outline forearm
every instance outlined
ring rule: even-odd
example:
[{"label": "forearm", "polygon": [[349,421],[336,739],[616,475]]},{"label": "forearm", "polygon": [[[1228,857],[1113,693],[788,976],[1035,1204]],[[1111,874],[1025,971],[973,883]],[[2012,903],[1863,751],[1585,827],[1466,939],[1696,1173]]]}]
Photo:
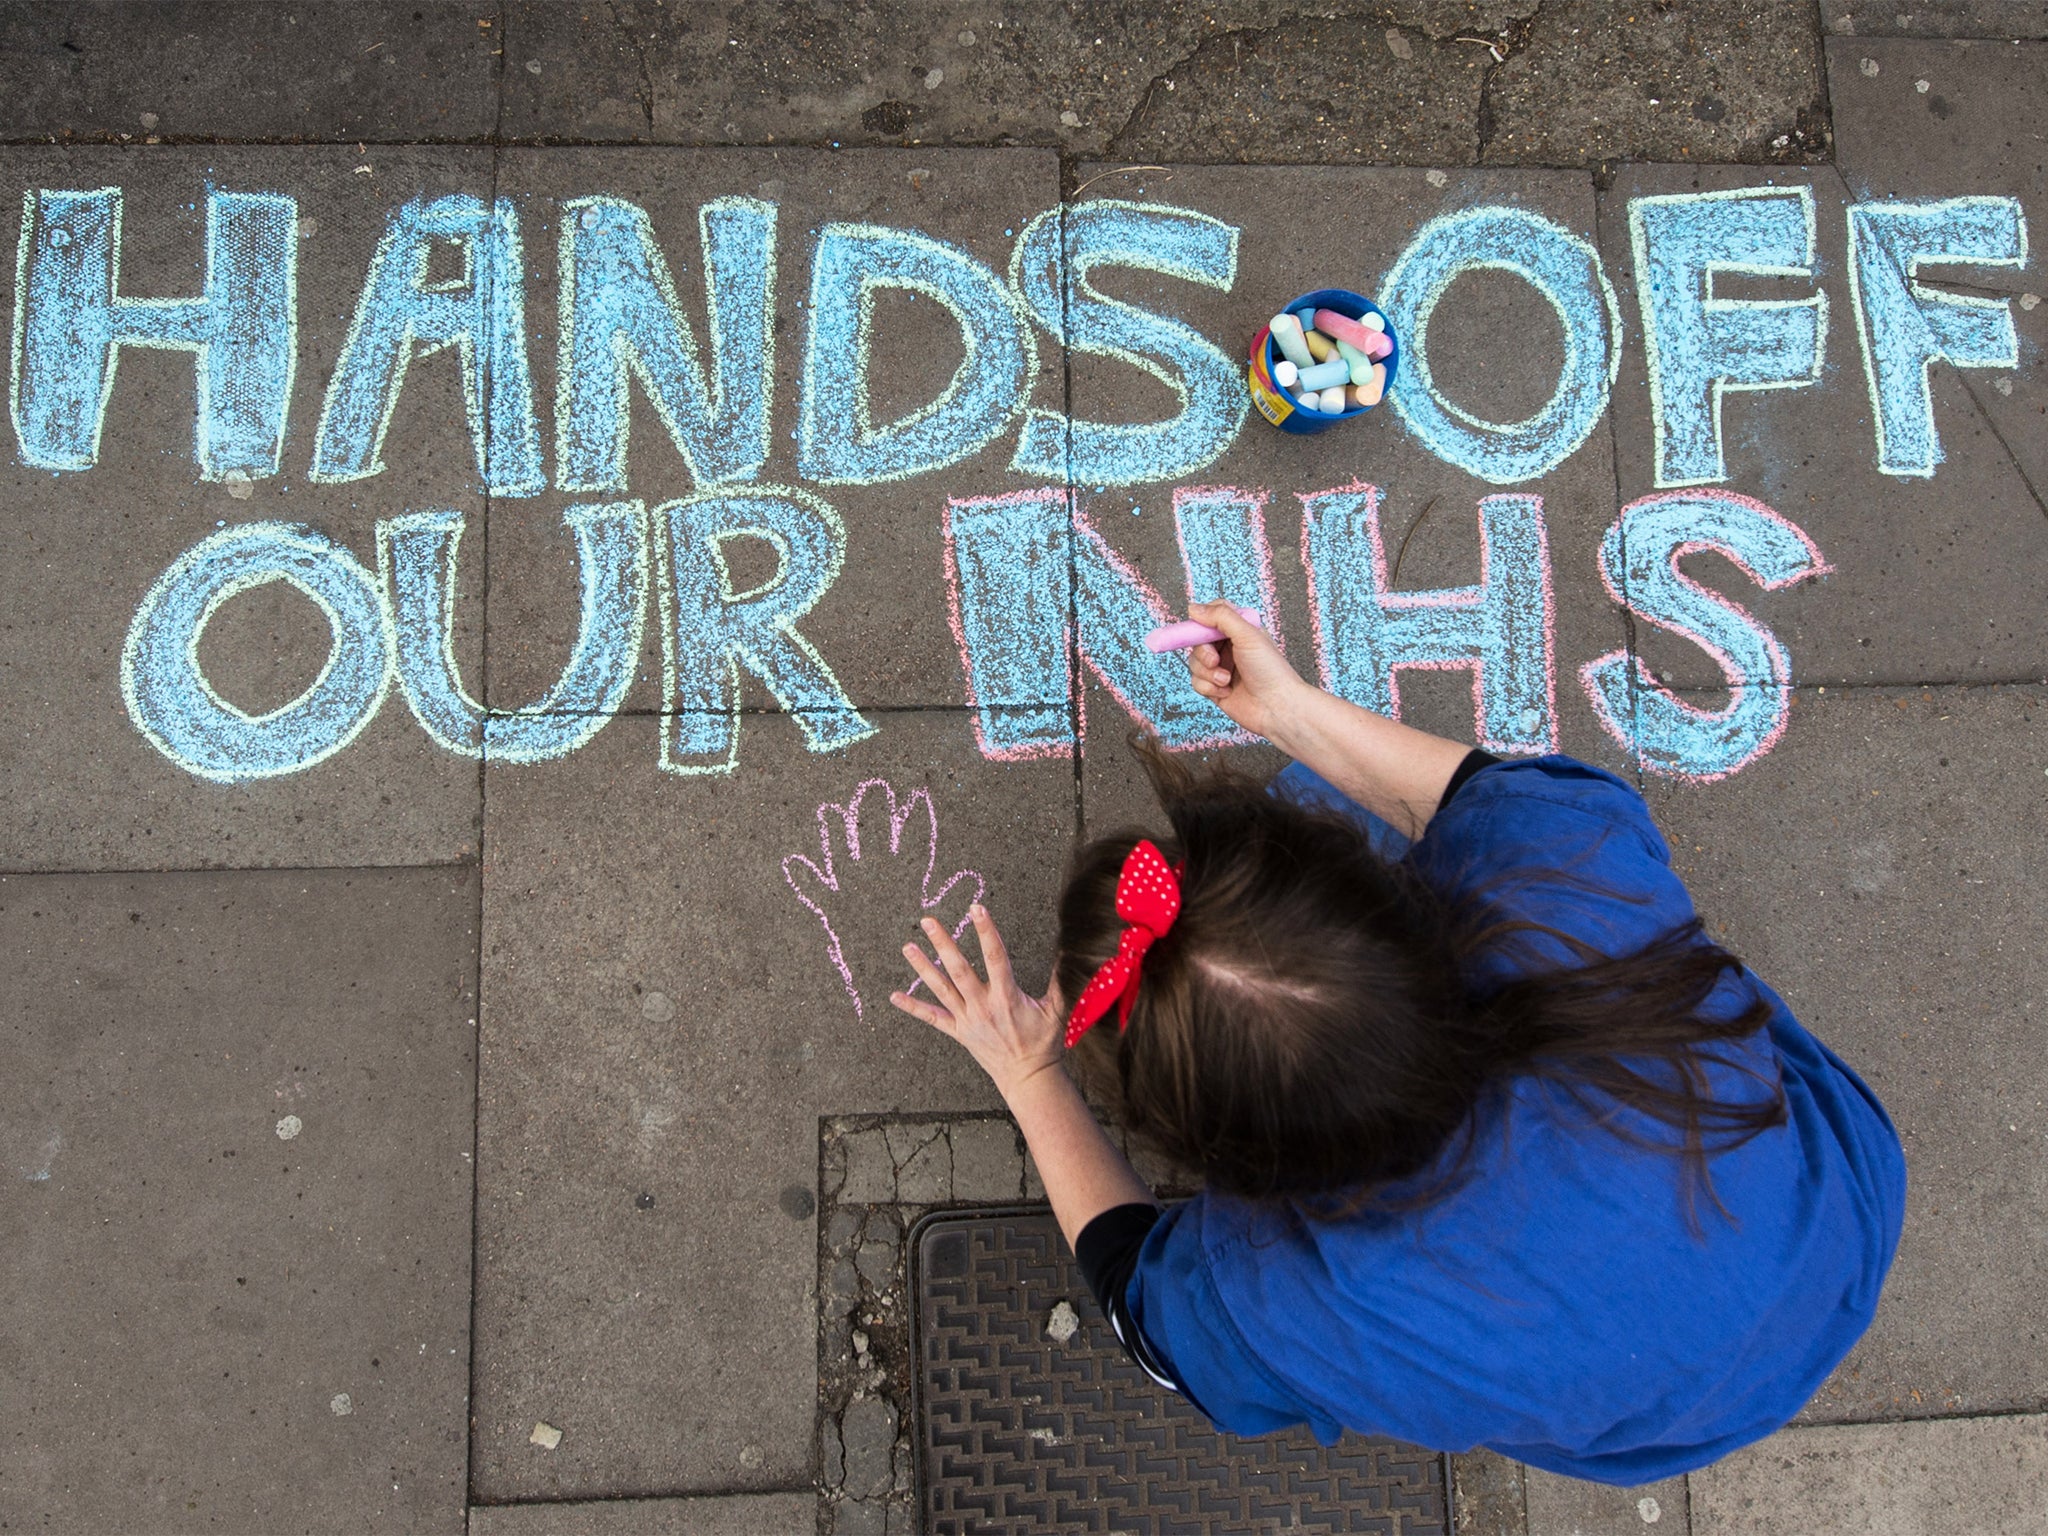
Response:
[{"label": "forearm", "polygon": [[1273,722],[1269,737],[1276,746],[1409,837],[1420,835],[1470,746],[1407,726],[1304,683]]},{"label": "forearm", "polygon": [[1102,1212],[1124,1204],[1153,1201],[1153,1195],[1103,1129],[1063,1066],[1052,1065],[1005,1089],[1005,1099],[1026,1140],[1055,1215],[1071,1249],[1089,1222]]}]

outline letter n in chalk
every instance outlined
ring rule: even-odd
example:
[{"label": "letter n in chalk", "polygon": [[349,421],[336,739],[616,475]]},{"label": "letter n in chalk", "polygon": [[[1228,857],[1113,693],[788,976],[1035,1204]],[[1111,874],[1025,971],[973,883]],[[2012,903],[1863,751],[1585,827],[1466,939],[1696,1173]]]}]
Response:
[{"label": "letter n in chalk", "polygon": [[1394,719],[1400,716],[1399,668],[1472,669],[1476,707],[1476,739],[1488,751],[1518,753],[1555,751],[1554,602],[1541,497],[1521,494],[1493,495],[1479,501],[1481,576],[1478,585],[1421,592],[1391,591],[1379,519],[1380,491],[1365,483],[1303,495],[1302,555],[1307,572],[1319,667],[1324,686],[1343,697]]},{"label": "letter n in chalk", "polygon": [[[845,527],[830,505],[800,490],[769,487],[730,487],[667,503],[655,510],[657,549],[665,544],[669,579],[663,582],[666,708],[661,767],[678,774],[729,773],[737,758],[742,668],[754,674],[795,721],[813,752],[837,751],[873,735],[876,728],[857,711],[823,658],[795,626],[827,591],[843,566]],[[765,540],[778,554],[778,570],[768,581],[744,592],[736,591],[722,545],[743,536]]]},{"label": "letter n in chalk", "polygon": [[[1154,655],[1143,646],[1146,633],[1173,616],[1162,598],[1109,545],[1086,518],[1073,511],[1067,490],[1058,487],[949,504],[946,531],[953,618],[983,756],[998,760],[1063,755],[1075,747],[1071,694],[1077,657],[1130,714],[1177,750],[1249,741],[1215,706],[1191,691],[1181,655]],[[1205,566],[1218,556],[1214,545],[1232,525],[1247,532],[1261,527],[1254,506],[1233,516],[1218,500],[1196,545]],[[1237,566],[1255,572],[1264,564],[1258,551],[1246,551]]]}]

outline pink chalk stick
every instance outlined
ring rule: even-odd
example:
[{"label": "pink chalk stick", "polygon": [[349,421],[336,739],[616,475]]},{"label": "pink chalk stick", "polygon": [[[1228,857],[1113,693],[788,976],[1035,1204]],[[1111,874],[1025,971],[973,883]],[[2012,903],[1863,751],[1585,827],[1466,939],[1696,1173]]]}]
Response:
[{"label": "pink chalk stick", "polygon": [[[1161,654],[1205,644],[1221,643],[1228,638],[1222,631],[1192,620],[1184,620],[1154,628],[1145,638],[1145,644],[1151,652]],[[1238,612],[1250,625],[1261,626],[1258,610],[1239,607]]]},{"label": "pink chalk stick", "polygon": [[1350,318],[1330,309],[1320,309],[1315,312],[1316,329],[1333,338],[1341,340],[1365,353],[1367,357],[1376,360],[1383,358],[1392,351],[1392,343],[1384,332],[1374,330]]}]

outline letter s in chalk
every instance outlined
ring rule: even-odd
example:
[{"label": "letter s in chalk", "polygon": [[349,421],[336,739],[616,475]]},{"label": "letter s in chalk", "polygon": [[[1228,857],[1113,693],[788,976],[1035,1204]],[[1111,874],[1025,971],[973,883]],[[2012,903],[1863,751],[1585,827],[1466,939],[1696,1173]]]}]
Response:
[{"label": "letter s in chalk", "polygon": [[1096,266],[1129,266],[1228,292],[1236,277],[1238,229],[1207,215],[1185,208],[1102,199],[1050,210],[1034,218],[1019,237],[1011,262],[1011,282],[1035,321],[1057,340],[1081,353],[1117,358],[1151,375],[1174,392],[1181,410],[1166,422],[1132,424],[1067,421],[1057,412],[1033,410],[1027,416],[1011,468],[1021,473],[1118,486],[1170,481],[1196,472],[1216,460],[1235,438],[1250,405],[1241,365],[1183,322],[1102,295],[1089,280]]},{"label": "letter s in chalk", "polygon": [[1720,711],[1700,710],[1662,687],[1642,663],[1617,650],[1584,666],[1580,680],[1603,726],[1648,772],[1701,783],[1728,777],[1772,748],[1786,727],[1792,678],[1789,659],[1774,634],[1738,604],[1700,585],[1681,570],[1678,561],[1694,551],[1712,550],[1735,562],[1767,591],[1831,570],[1807,534],[1761,501],[1717,489],[1656,493],[1629,504],[1604,537],[1600,553],[1602,578],[1610,595],[1647,623],[1690,640],[1712,657],[1727,679],[1728,701]]}]

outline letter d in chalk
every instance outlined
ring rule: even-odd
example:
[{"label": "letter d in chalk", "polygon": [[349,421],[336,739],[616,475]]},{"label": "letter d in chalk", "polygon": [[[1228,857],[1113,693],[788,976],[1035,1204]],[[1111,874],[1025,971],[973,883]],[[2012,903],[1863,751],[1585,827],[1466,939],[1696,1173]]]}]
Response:
[{"label": "letter d in chalk", "polygon": [[[797,460],[803,477],[824,484],[868,484],[904,479],[965,460],[1002,433],[1025,404],[1036,370],[1036,351],[1025,316],[1005,283],[983,263],[954,246],[919,233],[862,224],[832,224],[821,231],[813,268]],[[934,300],[950,314],[960,331],[965,356],[944,391],[928,405],[894,422],[878,425],[870,419],[868,382],[875,289],[901,288]]]}]

